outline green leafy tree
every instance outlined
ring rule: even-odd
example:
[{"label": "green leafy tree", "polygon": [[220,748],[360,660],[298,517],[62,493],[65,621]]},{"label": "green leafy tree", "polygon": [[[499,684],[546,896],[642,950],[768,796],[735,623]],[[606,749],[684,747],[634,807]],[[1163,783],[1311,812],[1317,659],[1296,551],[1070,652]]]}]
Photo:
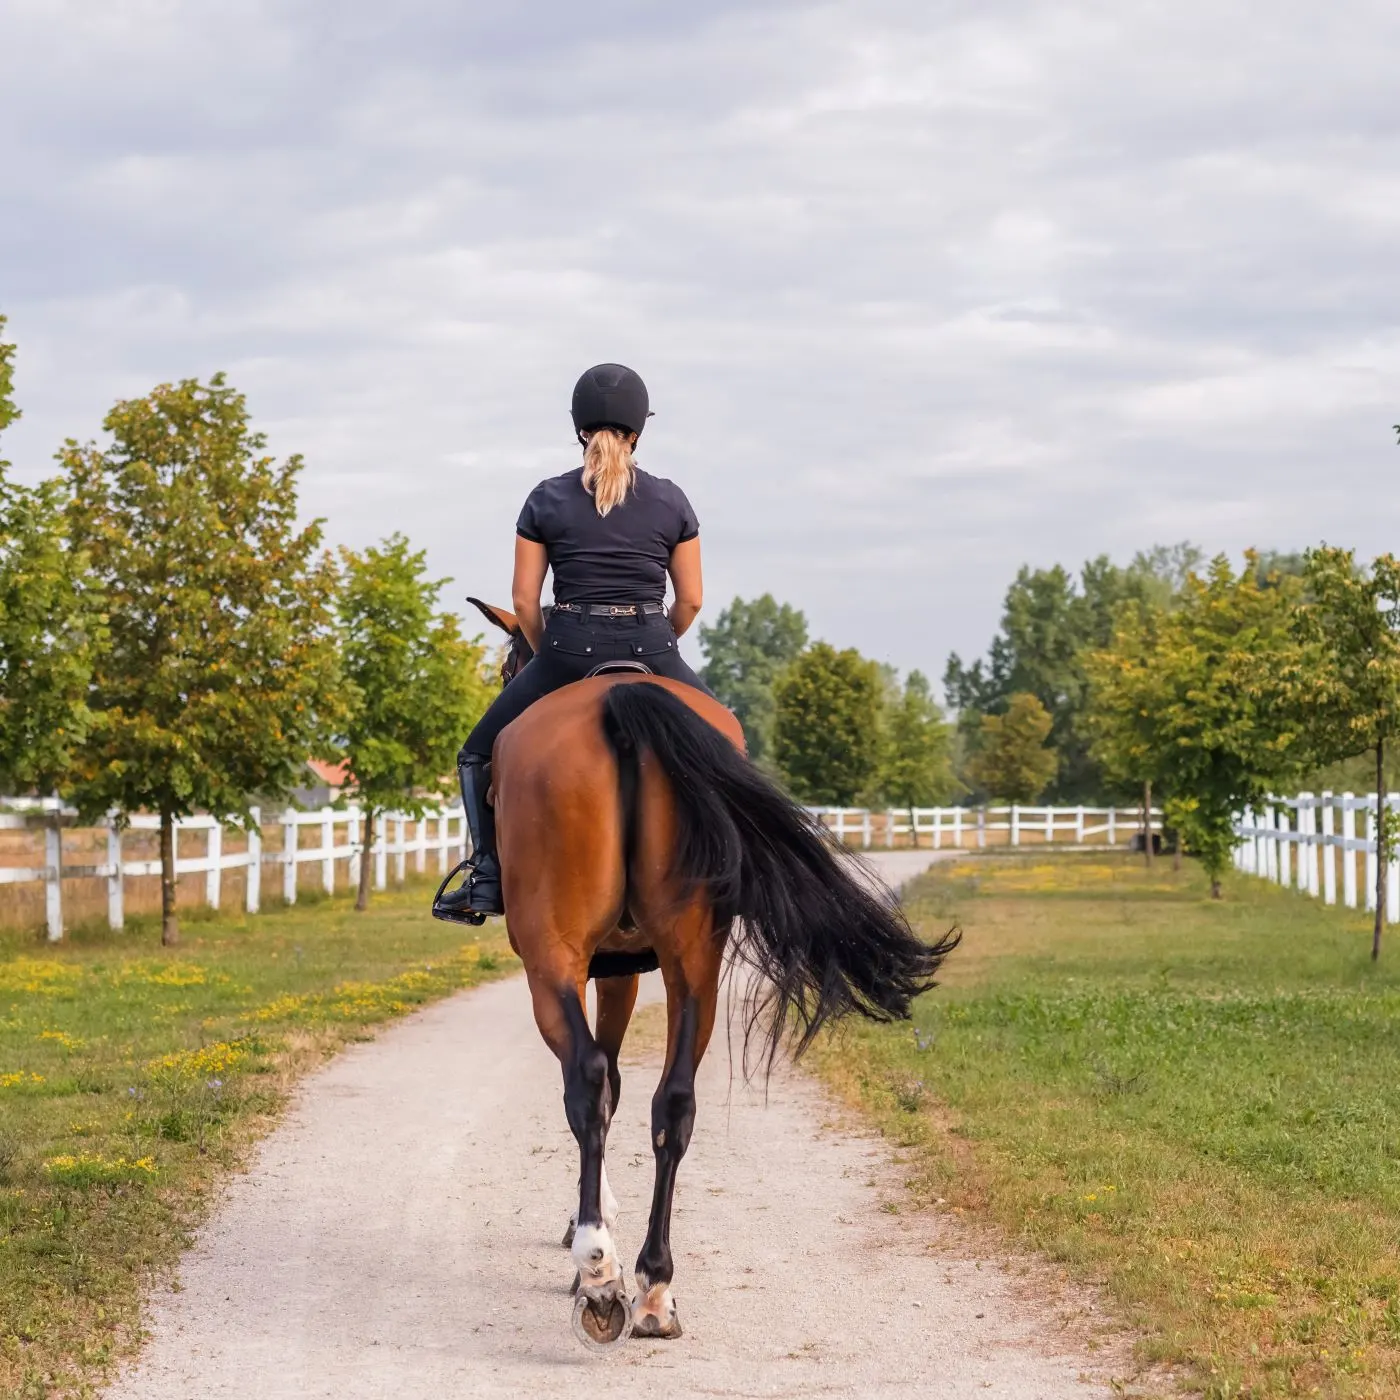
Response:
[{"label": "green leafy tree", "polygon": [[889,804],[908,808],[938,805],[950,799],[960,789],[951,769],[951,730],[933,696],[927,678],[917,670],[910,672],[902,688],[897,688],[887,701],[884,718],[885,753],[879,788]]},{"label": "green leafy tree", "polygon": [[[1307,552],[1304,565],[1305,601],[1295,614],[1296,630],[1304,649],[1291,674],[1294,703],[1314,763],[1332,763],[1368,751],[1373,754],[1376,792],[1384,795],[1386,746],[1400,731],[1400,561],[1390,554],[1378,556],[1367,569],[1358,568],[1353,551],[1326,546]],[[1390,851],[1396,836],[1395,823],[1386,813],[1378,823],[1377,883],[1372,956],[1378,958],[1386,919],[1385,881]]]},{"label": "green leafy tree", "polygon": [[1170,677],[1156,662],[1163,607],[1135,600],[1121,607],[1110,646],[1086,656],[1089,691],[1084,726],[1091,739],[1091,750],[1111,788],[1142,791],[1144,817],[1144,857],[1149,867],[1153,861],[1150,822],[1154,789],[1165,800],[1172,756],[1162,729],[1169,693]]},{"label": "green leafy tree", "polygon": [[348,707],[337,752],[348,764],[354,793],[365,808],[366,837],[360,867],[357,909],[367,909],[376,815],[389,808],[419,814],[455,790],[455,753],[492,698],[482,675],[484,647],[463,637],[458,617],[436,611],[444,581],[425,578],[425,553],[411,550],[405,537],[394,533],[379,546],[359,552],[341,550],[341,580],[336,600]]},{"label": "green leafy tree", "polygon": [[[63,532],[63,488],[54,480],[29,489],[7,479],[8,463],[0,459],[0,788],[46,793],[65,786],[89,725],[87,698],[94,643],[100,638],[102,621],[97,598],[89,584],[85,556],[67,546]],[[0,432],[20,416],[12,397],[14,346],[0,341]],[[0,336],[6,320],[0,317]]]},{"label": "green leafy tree", "polygon": [[839,650],[819,641],[797,657],[778,678],[775,688],[774,757],[783,779],[798,799],[818,805],[849,806],[877,780],[882,747],[881,720],[883,681],[879,667],[853,649]]},{"label": "green leafy tree", "polygon": [[1295,774],[1303,754],[1298,729],[1280,689],[1280,680],[1297,665],[1291,625],[1301,592],[1296,577],[1273,575],[1260,581],[1257,556],[1251,553],[1237,576],[1223,556],[1213,561],[1204,576],[1190,575],[1174,607],[1151,614],[1124,609],[1111,645],[1093,660],[1100,741],[1111,745],[1115,761],[1136,778],[1157,781],[1167,793],[1166,816],[1207,869],[1216,898],[1234,847],[1234,814]]},{"label": "green leafy tree", "polygon": [[320,550],[321,524],[297,525],[297,456],[279,464],[264,453],[265,438],[251,429],[244,399],[217,374],[207,385],[190,379],[116,405],[103,422],[112,442],[106,448],[69,442],[60,455],[70,478],[69,529],[75,545],[86,552],[107,606],[109,636],[96,657],[92,688],[93,727],[79,773],[79,804],[90,812],[153,810],[160,816],[163,943],[178,942],[173,822],[200,809],[222,820],[247,820],[251,802],[285,792],[297,782],[309,754],[324,750],[340,708],[332,604],[334,565]]},{"label": "green leafy tree", "polygon": [[1086,801],[1101,796],[1106,779],[1092,753],[1093,737],[1084,723],[1088,700],[1087,655],[1109,643],[1117,610],[1128,601],[1166,604],[1201,557],[1195,547],[1185,543],[1139,553],[1127,567],[1116,566],[1106,555],[1085,562],[1077,579],[1061,566],[1037,570],[1022,567],[1006,595],[1001,626],[986,660],[966,666],[956,654],[950,657],[944,677],[945,694],[959,713],[959,724],[970,749],[977,749],[983,715],[1004,713],[1013,694],[1034,694],[1052,717],[1050,743],[1058,758],[1050,796],[1059,801]]},{"label": "green leafy tree", "polygon": [[13,398],[13,382],[15,347],[12,343],[5,342],[3,338],[7,324],[7,317],[0,315],[0,432],[2,432],[21,416]]},{"label": "green leafy tree", "polygon": [[1037,697],[1028,693],[1011,695],[1004,713],[983,716],[978,747],[969,760],[970,775],[989,794],[1014,803],[1032,802],[1041,794],[1056,772],[1058,763],[1056,752],[1046,746],[1053,724],[1051,716]]},{"label": "green leafy tree", "polygon": [[750,757],[760,763],[771,758],[775,710],[774,685],[780,671],[797,657],[807,643],[807,622],[802,612],[766,594],[749,602],[737,597],[720,613],[714,625],[700,627],[700,640],[707,659],[701,675],[719,699],[735,713],[743,727]]}]

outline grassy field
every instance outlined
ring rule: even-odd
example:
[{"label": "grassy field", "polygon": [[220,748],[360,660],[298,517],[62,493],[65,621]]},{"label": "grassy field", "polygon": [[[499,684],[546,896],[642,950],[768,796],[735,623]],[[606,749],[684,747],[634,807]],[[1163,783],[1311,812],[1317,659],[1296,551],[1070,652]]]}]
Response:
[{"label": "grassy field", "polygon": [[823,1072],[912,1151],[915,1192],[1103,1284],[1123,1320],[1141,1334],[1144,1363],[1166,1363],[1209,1397],[1400,1395],[1400,938],[1371,966],[1366,920],[1243,877],[1228,884],[1225,903],[1213,903],[1197,870],[1144,872],[1139,859],[1070,855],[974,858],[938,868],[911,892],[911,913],[929,931],[960,923],[965,944],[947,963],[945,985],[919,1002],[915,1028],[854,1027],[817,1052]]},{"label": "grassy field", "polygon": [[431,885],[417,884],[378,896],[368,914],[355,915],[348,898],[316,901],[254,917],[182,918],[182,947],[162,951],[156,922],[140,922],[123,933],[80,933],[56,950],[17,934],[0,936],[0,1395],[34,1397],[88,1393],[139,1337],[141,1290],[170,1270],[220,1176],[243,1160],[250,1144],[271,1125],[296,1077],[378,1023],[514,965],[501,929],[491,924],[478,931],[435,922],[426,914]]}]

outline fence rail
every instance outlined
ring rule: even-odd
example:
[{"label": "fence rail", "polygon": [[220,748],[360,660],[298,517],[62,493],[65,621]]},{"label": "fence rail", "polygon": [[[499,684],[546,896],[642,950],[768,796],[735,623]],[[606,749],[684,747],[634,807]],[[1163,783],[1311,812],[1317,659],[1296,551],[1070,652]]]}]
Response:
[{"label": "fence rail", "polygon": [[[1341,899],[1345,907],[1375,909],[1377,877],[1377,814],[1379,810],[1378,794],[1324,793],[1303,792],[1292,798],[1270,797],[1258,812],[1247,808],[1236,823],[1235,868],[1321,898],[1327,905],[1338,903],[1338,864],[1341,868]],[[1400,920],[1400,861],[1392,855],[1386,870],[1387,920]],[[1385,794],[1386,811],[1400,811],[1400,792]],[[1357,836],[1357,813],[1364,814],[1364,835]],[[1358,895],[1358,864],[1365,866]]]},{"label": "fence rail", "polygon": [[[1142,808],[1062,807],[1012,805],[995,807],[930,807],[873,809],[811,806],[808,810],[842,842],[858,844],[862,848],[903,846],[978,849],[993,845],[1060,844],[1117,846],[1141,837],[1143,827]],[[1161,810],[1153,807],[1150,819],[1153,832],[1161,833]]]},{"label": "fence rail", "polygon": [[[356,805],[307,811],[287,809],[269,823],[274,832],[280,827],[280,849],[270,848],[259,808],[253,808],[244,851],[224,850],[224,826],[209,816],[186,817],[175,822],[176,876],[204,873],[203,902],[214,909],[220,907],[224,871],[245,870],[244,905],[249,914],[260,911],[264,868],[280,869],[282,901],[296,903],[299,866],[320,863],[324,891],[335,892],[337,861],[347,861],[349,885],[357,885],[364,851],[365,812]],[[159,859],[123,859],[124,832],[114,820],[89,830],[106,834],[106,860],[95,863],[74,863],[63,860],[63,834],[72,828],[78,814],[55,799],[0,799],[0,831],[42,829],[44,837],[43,865],[0,866],[0,885],[42,881],[45,886],[45,922],[50,942],[63,939],[63,881],[79,878],[106,881],[108,924],[114,929],[123,928],[127,879],[161,874]],[[452,857],[465,858],[469,840],[464,811],[459,803],[419,818],[399,813],[385,813],[375,818],[373,887],[386,889],[390,857],[394,860],[396,881],[403,882],[410,854],[419,873],[426,871],[428,855],[436,853],[439,872],[446,874]],[[124,831],[159,831],[159,817],[140,813],[130,818]],[[201,834],[203,855],[179,855],[182,835]],[[318,846],[302,846],[301,831],[308,827],[321,833]]]}]

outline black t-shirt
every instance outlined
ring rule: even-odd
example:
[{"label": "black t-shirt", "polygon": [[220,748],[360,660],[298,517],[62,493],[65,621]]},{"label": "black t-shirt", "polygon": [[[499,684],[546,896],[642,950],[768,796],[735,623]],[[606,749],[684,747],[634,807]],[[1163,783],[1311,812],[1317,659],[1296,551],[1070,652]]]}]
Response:
[{"label": "black t-shirt", "polygon": [[600,517],[592,495],[583,487],[581,468],[541,482],[527,498],[516,525],[518,535],[545,546],[554,575],[553,592],[556,603],[664,602],[668,564],[676,544],[697,537],[699,527],[694,511],[681,489],[672,482],[636,469],[634,485],[622,504]]}]

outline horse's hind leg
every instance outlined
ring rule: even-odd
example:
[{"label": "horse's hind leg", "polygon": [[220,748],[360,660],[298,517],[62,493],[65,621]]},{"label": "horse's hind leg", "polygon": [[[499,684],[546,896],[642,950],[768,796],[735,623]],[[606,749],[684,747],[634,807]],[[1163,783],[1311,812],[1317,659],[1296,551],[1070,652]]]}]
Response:
[{"label": "horse's hind leg", "polygon": [[566,1117],[580,1147],[579,1201],[571,1253],[578,1272],[579,1307],[574,1317],[586,1340],[605,1345],[621,1338],[629,1327],[627,1292],[610,1230],[603,1220],[601,1191],[604,1143],[611,1110],[608,1057],[588,1028],[582,993],[584,985],[547,977],[527,967],[536,1019],[542,1035],[559,1058],[563,1070]]},{"label": "horse's hind leg", "polygon": [[[634,1009],[638,993],[639,977],[633,976],[601,978],[595,982],[597,1004],[594,1038],[607,1057],[610,1098],[609,1121],[616,1112],[620,1098],[621,1080],[619,1064],[620,1049]],[[600,1192],[602,1221],[610,1232],[615,1229],[618,1212],[618,1204],[608,1182],[605,1160],[601,1169]],[[571,1216],[563,1241],[563,1248],[571,1248],[574,1239],[578,1218],[576,1210]]]},{"label": "horse's hind leg", "polygon": [[722,958],[722,941],[714,936],[709,908],[697,900],[676,922],[667,941],[675,951],[661,960],[667,991],[668,1021],[667,1051],[663,1074],[652,1101],[652,1142],[655,1159],[654,1193],[647,1235],[635,1267],[638,1292],[632,1315],[634,1334],[668,1338],[682,1335],[677,1309],[670,1287],[674,1274],[670,1240],[671,1213],[677,1172],[690,1140],[696,1108],[695,1077],[714,1025]]}]

